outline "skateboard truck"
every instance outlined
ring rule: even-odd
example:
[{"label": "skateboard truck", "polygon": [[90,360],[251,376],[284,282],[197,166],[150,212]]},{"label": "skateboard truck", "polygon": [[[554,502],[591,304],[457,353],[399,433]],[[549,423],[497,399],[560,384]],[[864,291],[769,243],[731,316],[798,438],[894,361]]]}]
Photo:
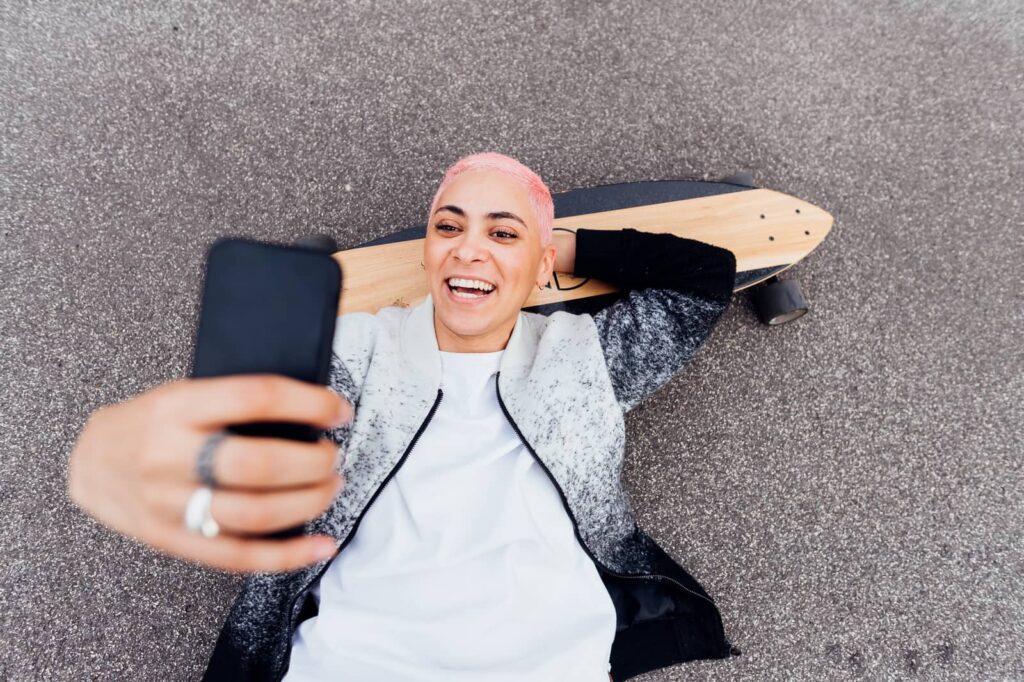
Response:
[{"label": "skateboard truck", "polygon": [[780,325],[798,318],[807,313],[808,307],[800,289],[798,281],[794,280],[781,280],[776,276],[771,276],[762,283],[754,287],[751,296],[753,304],[762,322],[770,326]]}]

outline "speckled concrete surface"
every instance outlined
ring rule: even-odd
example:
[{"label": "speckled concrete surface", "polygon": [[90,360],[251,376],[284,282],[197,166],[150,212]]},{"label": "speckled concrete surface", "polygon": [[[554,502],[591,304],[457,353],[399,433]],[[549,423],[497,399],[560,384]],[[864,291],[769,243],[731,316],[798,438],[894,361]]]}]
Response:
[{"label": "speckled concrete surface", "polygon": [[204,247],[226,231],[281,241],[324,230],[348,246],[420,221],[445,165],[464,153],[488,149],[510,153],[537,169],[555,190],[633,179],[712,176],[748,168],[765,184],[832,210],[836,228],[817,253],[793,269],[813,306],[811,314],[783,328],[764,328],[740,295],[694,363],[630,417],[627,480],[644,527],[710,589],[743,656],[729,662],[693,662],[637,679],[1024,679],[1024,575],[1022,285],[1021,113],[1024,109],[1023,6],[1017,2],[675,3],[614,2],[518,3],[484,3],[1,3],[0,12],[0,376],[0,498],[2,505],[0,679],[190,680],[200,676],[238,579],[154,554],[89,521],[64,498],[67,455],[89,412],[188,372]]}]

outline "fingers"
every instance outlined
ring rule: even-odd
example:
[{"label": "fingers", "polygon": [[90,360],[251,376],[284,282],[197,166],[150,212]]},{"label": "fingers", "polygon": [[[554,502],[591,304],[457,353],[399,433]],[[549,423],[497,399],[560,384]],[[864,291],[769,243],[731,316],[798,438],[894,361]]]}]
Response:
[{"label": "fingers", "polygon": [[350,403],[342,397],[325,387],[274,374],[244,374],[231,376],[184,379],[163,385],[152,391],[150,401],[159,418],[168,422],[197,427],[218,428],[225,424],[271,421],[307,423],[320,428],[331,428],[351,420],[354,412]]},{"label": "fingers", "polygon": [[354,410],[343,398],[324,387],[274,375],[237,375],[204,379],[187,379],[165,384],[125,402],[98,409],[87,422],[77,440],[69,462],[68,495],[88,514],[111,528],[169,554],[214,567],[240,572],[292,570],[329,557],[330,553],[317,555],[316,549],[334,550],[334,541],[324,536],[302,536],[288,539],[245,537],[298,526],[322,514],[341,489],[342,478],[336,474],[340,449],[326,439],[316,443],[230,434],[218,445],[211,464],[219,486],[213,495],[211,512],[222,527],[222,534],[210,539],[185,528],[184,513],[189,498],[198,486],[196,461],[204,439],[226,425],[258,421],[285,421],[329,428],[352,420]]},{"label": "fingers", "polygon": [[159,549],[179,557],[229,571],[240,572],[268,571],[275,572],[295,570],[329,558],[335,554],[337,549],[334,539],[327,536],[305,536],[284,540],[245,539],[224,535],[211,538],[205,538],[175,524],[168,524],[161,531]]},{"label": "fingers", "polygon": [[[307,443],[285,439],[261,437],[229,436],[220,443],[213,459],[213,473],[218,485],[226,487],[266,489],[279,487],[283,488],[316,484],[333,476],[340,461],[341,454],[339,446],[331,441],[324,439],[316,443]],[[194,464],[190,476],[198,481]]]},{"label": "fingers", "polygon": [[[344,482],[340,476],[335,476],[318,485],[272,492],[248,492],[218,488],[213,490],[210,512],[219,525],[222,533],[233,534],[262,534],[290,528],[304,523],[322,514],[343,488]],[[153,509],[167,522],[182,525],[186,506],[191,495],[198,487],[194,485],[163,485],[155,487],[151,499]]]},{"label": "fingers", "polygon": [[[254,489],[283,488],[317,484],[333,476],[339,465],[342,454],[340,446],[325,438],[313,443],[280,438],[245,436],[229,433],[217,445],[212,458],[213,475],[219,487]],[[153,449],[142,465],[149,475],[179,482],[198,483],[197,461],[203,444],[212,432],[188,432],[179,437],[180,447]]]}]

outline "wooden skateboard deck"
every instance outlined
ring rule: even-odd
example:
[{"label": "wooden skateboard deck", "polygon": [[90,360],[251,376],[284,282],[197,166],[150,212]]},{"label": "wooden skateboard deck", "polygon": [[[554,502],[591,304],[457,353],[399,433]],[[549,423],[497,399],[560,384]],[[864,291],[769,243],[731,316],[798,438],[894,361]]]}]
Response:
[{"label": "wooden skateboard deck", "polygon": [[[621,229],[627,227],[650,232],[666,232],[727,248],[737,256],[736,292],[773,277],[801,260],[817,247],[829,233],[834,219],[827,211],[801,200],[775,191],[727,182],[667,180],[616,184],[580,189],[554,194],[555,214],[554,229]],[[428,293],[422,258],[425,225],[419,225],[333,254],[343,269],[343,284],[338,315],[356,311],[374,312],[385,306],[410,306],[419,303]],[[597,311],[625,294],[606,282],[556,272],[544,290],[535,290],[522,309],[547,314],[561,310],[577,313]]]}]

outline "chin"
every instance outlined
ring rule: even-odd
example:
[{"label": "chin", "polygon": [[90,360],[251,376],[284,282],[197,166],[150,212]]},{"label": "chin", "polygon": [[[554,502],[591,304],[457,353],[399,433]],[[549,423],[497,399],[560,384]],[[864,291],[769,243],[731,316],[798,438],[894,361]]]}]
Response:
[{"label": "chin", "polygon": [[462,337],[469,337],[480,336],[489,331],[489,326],[483,320],[472,320],[467,322],[466,320],[453,320],[449,317],[442,314],[441,319],[445,326],[452,332]]},{"label": "chin", "polygon": [[462,336],[473,336],[485,333],[492,327],[492,315],[469,310],[452,310],[449,305],[435,306],[439,317],[446,327],[453,332]]}]

